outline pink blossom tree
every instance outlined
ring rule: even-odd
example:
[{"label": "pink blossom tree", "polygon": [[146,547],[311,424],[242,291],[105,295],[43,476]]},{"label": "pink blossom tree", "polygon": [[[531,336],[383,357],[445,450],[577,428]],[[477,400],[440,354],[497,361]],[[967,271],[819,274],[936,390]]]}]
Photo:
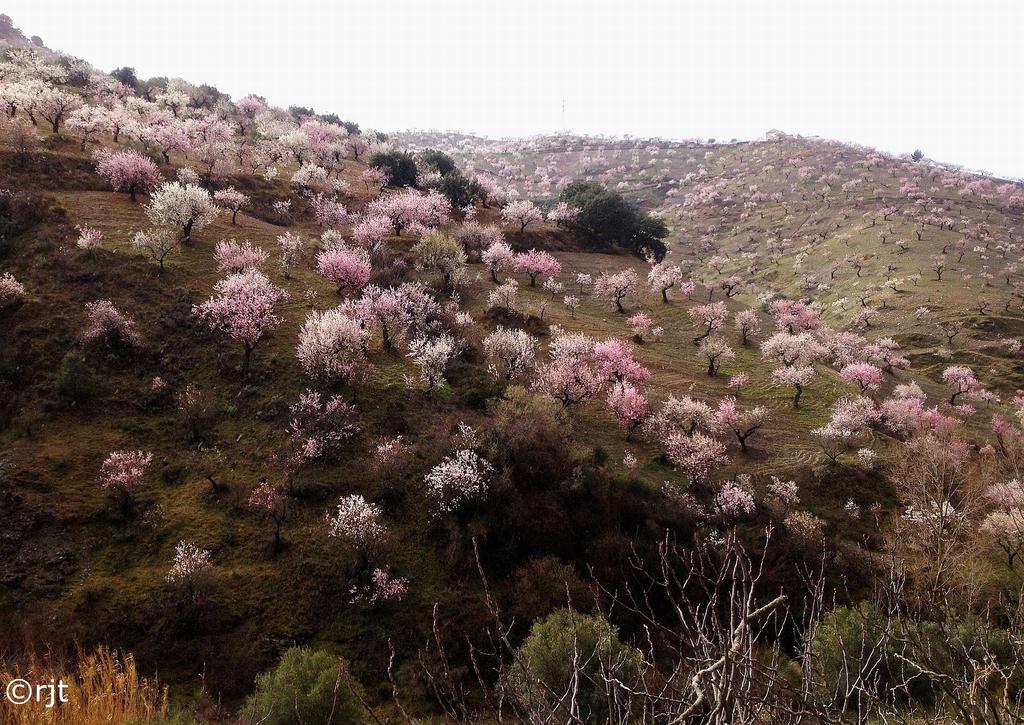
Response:
[{"label": "pink blossom tree", "polygon": [[248,505],[263,517],[271,520],[274,525],[274,535],[273,550],[275,554],[281,550],[283,543],[281,533],[282,526],[288,515],[288,501],[286,493],[281,486],[271,484],[263,480],[254,489],[248,498]]},{"label": "pink blossom tree", "polygon": [[752,514],[755,509],[755,503],[752,494],[735,481],[726,481],[722,486],[714,498],[714,509],[722,518],[731,521]]},{"label": "pink blossom tree", "polygon": [[784,299],[773,301],[769,306],[769,311],[774,319],[779,330],[785,330],[791,335],[803,331],[811,331],[819,329],[824,324],[817,310],[802,302]]},{"label": "pink blossom tree", "polygon": [[547,252],[532,249],[528,252],[522,253],[515,256],[513,264],[515,271],[527,274],[530,279],[530,287],[536,286],[536,280],[538,276],[555,277],[561,273],[561,264],[554,256]]},{"label": "pink blossom tree", "polygon": [[559,401],[564,408],[585,402],[600,393],[608,377],[597,369],[593,361],[594,340],[581,333],[571,333],[559,332],[549,347],[550,361],[539,369],[534,382],[534,389]]},{"label": "pink blossom tree", "polygon": [[282,318],[275,311],[276,304],[288,298],[288,293],[275,285],[262,273],[254,269],[249,269],[243,272],[232,274],[217,283],[214,288],[215,295],[200,305],[193,306],[192,313],[214,330],[223,334],[227,337],[242,343],[244,351],[243,375],[247,377],[249,373],[252,353],[268,331],[282,322]]},{"label": "pink blossom tree", "polygon": [[233,239],[220,241],[215,245],[214,256],[219,273],[237,273],[249,269],[259,269],[269,257],[269,253],[254,245],[249,240],[239,243]]},{"label": "pink blossom tree", "polygon": [[224,189],[214,192],[214,201],[231,212],[231,221],[232,225],[236,225],[237,213],[251,202],[249,196],[230,186]]},{"label": "pink blossom tree", "polygon": [[96,155],[96,172],[105,179],[115,191],[128,192],[132,201],[136,201],[138,193],[145,193],[158,187],[163,181],[156,164],[146,157],[134,151],[127,150],[115,152],[101,152]]},{"label": "pink blossom tree", "polygon": [[359,427],[355,420],[355,408],[338,396],[322,397],[318,392],[306,390],[290,408],[291,417],[286,429],[289,439],[288,470],[292,471],[304,463],[322,458],[336,459],[344,444],[359,432]]},{"label": "pink blossom tree", "polygon": [[861,393],[878,390],[883,380],[882,370],[869,363],[863,362],[846,365],[840,372],[841,377],[848,382],[857,385]]},{"label": "pink blossom tree", "polygon": [[335,198],[322,194],[317,194],[309,201],[313,211],[314,219],[320,227],[325,228],[337,229],[348,219],[348,212],[343,204]]},{"label": "pink blossom tree", "polygon": [[367,192],[373,187],[375,193],[379,193],[388,183],[388,176],[387,171],[381,168],[369,167],[360,175]]},{"label": "pink blossom tree", "polygon": [[747,440],[767,423],[769,416],[769,410],[763,406],[758,406],[745,411],[741,410],[738,405],[735,397],[727,396],[720,400],[714,415],[714,422],[717,429],[730,431],[734,434],[743,452],[748,452]]},{"label": "pink blossom tree", "polygon": [[471,220],[465,222],[454,231],[454,237],[461,245],[469,260],[480,259],[482,252],[495,244],[504,242],[504,238],[499,228],[495,226],[481,224]]},{"label": "pink blossom tree", "polygon": [[520,233],[524,232],[527,226],[532,223],[543,221],[543,214],[531,201],[525,200],[518,200],[510,203],[503,207],[501,213],[501,218],[507,223],[520,225]]},{"label": "pink blossom tree", "polygon": [[724,444],[712,437],[699,432],[688,436],[680,432],[670,434],[663,442],[668,460],[676,467],[684,471],[694,485],[704,481],[715,467],[723,464],[728,460]]},{"label": "pink blossom tree", "polygon": [[405,189],[379,197],[367,206],[367,216],[383,216],[390,220],[395,234],[400,236],[403,230],[413,224],[426,228],[435,228],[447,223],[451,213],[451,205],[448,199],[435,190],[431,190],[425,195],[411,189]]},{"label": "pink blossom tree", "polygon": [[108,454],[101,466],[99,476],[100,486],[105,490],[119,495],[125,504],[130,504],[135,492],[141,483],[153,460],[153,454],[138,450],[118,450]]},{"label": "pink blossom tree", "polygon": [[499,271],[506,270],[512,268],[516,260],[516,256],[511,247],[507,244],[503,242],[495,242],[482,252],[481,256],[481,260],[488,268],[493,282],[501,283],[497,275]]},{"label": "pink blossom tree", "polygon": [[607,399],[608,410],[613,414],[621,426],[626,432],[626,440],[630,440],[633,434],[645,421],[649,413],[649,407],[647,397],[643,390],[629,382],[623,381],[613,385]]},{"label": "pink blossom tree", "polygon": [[566,202],[560,201],[547,213],[547,221],[560,227],[572,224],[578,217],[581,210],[578,208],[570,205]]},{"label": "pink blossom tree", "polygon": [[163,123],[155,123],[147,127],[144,131],[145,140],[159,151],[163,158],[166,165],[170,165],[171,161],[170,154],[175,153],[186,154],[193,149],[194,145],[191,137],[185,124],[177,120],[168,120]]},{"label": "pink blossom tree", "polygon": [[687,311],[690,317],[698,328],[703,328],[700,334],[692,341],[697,344],[722,328],[728,316],[728,310],[725,302],[715,302],[691,308]]},{"label": "pink blossom tree", "polygon": [[952,387],[953,391],[949,400],[950,405],[955,404],[958,397],[962,395],[969,397],[975,396],[983,389],[971,368],[964,366],[949,366],[942,372],[942,379],[944,383]]},{"label": "pink blossom tree", "polygon": [[364,290],[358,302],[359,316],[365,323],[368,329],[381,334],[383,348],[388,350],[393,349],[395,343],[405,337],[412,320],[412,316],[409,310],[410,299],[407,294],[408,288],[404,285],[397,288],[384,288],[369,284]]},{"label": "pink blossom tree", "polygon": [[87,320],[87,324],[82,333],[82,340],[87,344],[101,344],[111,348],[118,348],[135,347],[141,344],[141,337],[137,330],[137,325],[133,318],[117,309],[110,300],[99,300],[85,304],[85,308]]},{"label": "pink blossom tree", "polygon": [[594,344],[592,356],[598,372],[606,381],[618,383],[627,382],[639,386],[647,385],[651,378],[651,372],[635,359],[635,348],[629,343],[616,338],[611,338]]},{"label": "pink blossom tree", "polygon": [[316,262],[318,273],[337,285],[337,294],[352,293],[362,289],[369,281],[371,274],[371,268],[368,255],[364,250],[345,247],[340,245],[328,249],[318,254]]},{"label": "pink blossom tree", "polygon": [[639,311],[625,320],[634,334],[634,339],[640,343],[644,342],[645,338],[649,337],[652,333],[654,326],[653,320],[647,314]]},{"label": "pink blossom tree", "polygon": [[352,228],[352,239],[358,245],[364,247],[371,247],[381,242],[389,236],[395,233],[394,225],[388,216],[379,214],[362,217]]},{"label": "pink blossom tree", "polygon": [[615,273],[603,272],[598,276],[594,283],[594,292],[595,296],[611,299],[614,303],[618,312],[625,313],[622,302],[625,297],[636,293],[640,281],[637,273],[631,269],[627,269]]}]

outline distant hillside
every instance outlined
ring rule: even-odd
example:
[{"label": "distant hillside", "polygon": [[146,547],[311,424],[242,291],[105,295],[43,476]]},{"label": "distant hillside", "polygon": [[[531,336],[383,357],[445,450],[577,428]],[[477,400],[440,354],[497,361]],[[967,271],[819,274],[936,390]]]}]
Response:
[{"label": "distant hillside", "polygon": [[[1019,183],[990,178],[921,159],[897,158],[863,147],[773,132],[760,142],[718,144],[645,139],[557,136],[496,140],[445,132],[406,132],[394,136],[410,148],[436,148],[451,154],[469,170],[497,177],[528,198],[552,201],[567,183],[579,179],[598,182],[661,214],[670,224],[675,257],[686,262],[705,283],[737,274],[757,282],[745,298],[755,305],[757,294],[776,293],[806,296],[827,306],[834,317],[848,323],[864,300],[888,313],[894,296],[913,308],[940,300],[951,316],[966,314],[971,303],[983,298],[993,307],[1020,307],[1020,241],[1024,232],[1024,187]],[[945,286],[938,284],[936,266],[943,266]],[[796,265],[782,264],[783,257],[795,257]]]},{"label": "distant hillside", "polygon": [[4,44],[11,47],[19,47],[32,48],[46,52],[51,52],[46,47],[42,39],[38,36],[26,37],[22,31],[13,25],[13,21],[7,14],[0,14],[0,44]]}]

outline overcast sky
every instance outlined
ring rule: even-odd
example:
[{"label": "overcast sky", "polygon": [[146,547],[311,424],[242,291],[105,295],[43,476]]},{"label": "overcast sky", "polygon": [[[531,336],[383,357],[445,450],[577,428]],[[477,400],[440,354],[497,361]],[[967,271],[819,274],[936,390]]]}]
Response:
[{"label": "overcast sky", "polygon": [[583,133],[673,137],[754,138],[770,128],[863,143],[898,153],[920,147],[929,157],[1005,175],[1024,176],[1024,101],[1020,98],[1024,74],[1024,3],[1019,0],[505,0],[321,0],[175,0],[169,3],[104,0],[4,0],[1,7],[27,35],[39,34],[49,47],[83,57],[104,70],[131,64],[142,77],[163,75],[212,84],[236,98],[253,91],[280,105],[306,105],[377,129],[432,128],[471,131],[490,136],[523,135],[561,130]]}]

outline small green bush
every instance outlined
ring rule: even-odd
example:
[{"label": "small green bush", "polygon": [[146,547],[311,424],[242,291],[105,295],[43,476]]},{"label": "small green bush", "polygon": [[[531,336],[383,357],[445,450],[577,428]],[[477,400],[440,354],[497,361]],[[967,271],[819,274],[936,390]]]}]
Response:
[{"label": "small green bush", "polygon": [[297,646],[286,651],[275,668],[258,676],[256,680],[256,691],[247,701],[243,715],[253,716],[254,721],[270,725],[328,724],[333,725],[347,725],[365,722],[364,711],[349,686],[359,687],[349,676],[347,662],[324,651]]},{"label": "small green bush", "polygon": [[604,676],[617,679],[629,687],[636,685],[641,673],[642,660],[639,651],[620,642],[616,628],[601,615],[586,615],[563,607],[542,619],[535,621],[526,640],[517,651],[516,663],[509,674],[508,683],[516,698],[525,709],[546,719],[546,714],[553,713],[558,721],[568,721],[569,712],[565,702],[559,703],[550,693],[566,693],[572,685],[574,661],[578,661],[581,673],[577,686],[578,717],[584,722],[603,722],[607,721],[609,698]]}]

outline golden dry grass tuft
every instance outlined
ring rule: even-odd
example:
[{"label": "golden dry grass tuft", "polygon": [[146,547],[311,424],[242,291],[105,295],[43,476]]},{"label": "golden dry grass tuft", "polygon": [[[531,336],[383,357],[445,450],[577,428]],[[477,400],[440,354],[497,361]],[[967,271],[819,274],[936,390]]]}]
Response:
[{"label": "golden dry grass tuft", "polygon": [[7,662],[0,666],[0,680],[6,689],[9,682],[19,678],[35,686],[65,683],[66,702],[51,704],[50,690],[41,691],[41,697],[32,699],[23,704],[14,704],[7,699],[0,701],[0,721],[6,725],[90,725],[136,723],[150,723],[168,714],[167,689],[139,675],[132,655],[101,647],[91,653],[81,653],[75,663],[66,667],[52,658],[31,653],[15,662]]}]

